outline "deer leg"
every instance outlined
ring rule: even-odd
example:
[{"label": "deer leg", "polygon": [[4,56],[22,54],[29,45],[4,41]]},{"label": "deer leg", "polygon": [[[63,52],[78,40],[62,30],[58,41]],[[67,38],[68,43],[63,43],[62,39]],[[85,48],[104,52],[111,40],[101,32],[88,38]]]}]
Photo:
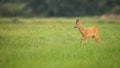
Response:
[{"label": "deer leg", "polygon": [[92,38],[96,37],[94,36],[93,34]]},{"label": "deer leg", "polygon": [[87,43],[87,38],[88,37],[84,38],[85,42],[86,45]]},{"label": "deer leg", "polygon": [[83,36],[80,40],[80,46],[82,44]]},{"label": "deer leg", "polygon": [[95,37],[97,43],[99,43],[99,38],[97,34]]},{"label": "deer leg", "polygon": [[85,43],[87,44],[87,39],[85,39]]},{"label": "deer leg", "polygon": [[99,43],[99,38],[96,38],[96,42]]}]

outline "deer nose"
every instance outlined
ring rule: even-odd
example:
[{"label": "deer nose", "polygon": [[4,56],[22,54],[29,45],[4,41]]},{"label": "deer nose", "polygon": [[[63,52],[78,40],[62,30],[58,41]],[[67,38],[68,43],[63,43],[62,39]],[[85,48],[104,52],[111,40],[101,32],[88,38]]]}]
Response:
[{"label": "deer nose", "polygon": [[76,26],[73,27],[76,28]]}]

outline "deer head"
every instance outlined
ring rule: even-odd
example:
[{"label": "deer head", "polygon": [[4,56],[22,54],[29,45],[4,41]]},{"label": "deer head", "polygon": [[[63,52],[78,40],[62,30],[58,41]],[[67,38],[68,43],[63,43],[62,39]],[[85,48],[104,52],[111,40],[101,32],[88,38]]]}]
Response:
[{"label": "deer head", "polygon": [[76,22],[74,28],[79,28],[80,26],[80,21],[77,17]]}]

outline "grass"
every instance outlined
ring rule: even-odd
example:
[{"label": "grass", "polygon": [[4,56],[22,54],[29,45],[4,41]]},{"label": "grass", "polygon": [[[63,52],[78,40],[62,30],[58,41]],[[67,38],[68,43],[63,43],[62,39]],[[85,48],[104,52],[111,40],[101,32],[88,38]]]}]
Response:
[{"label": "grass", "polygon": [[90,38],[85,46],[84,41],[81,46],[80,43],[80,38],[81,36],[78,30],[73,28],[73,27],[75,23],[75,19],[73,18],[25,18],[0,18],[0,68],[119,68],[120,66],[120,59],[119,61],[120,53],[120,41],[119,43],[120,37],[120,30],[119,32],[120,26],[120,20],[110,19],[103,19],[91,17],[85,17],[81,18],[82,22],[82,26],[87,27],[95,26],[99,28],[100,42],[99,44],[96,44],[95,40]]}]

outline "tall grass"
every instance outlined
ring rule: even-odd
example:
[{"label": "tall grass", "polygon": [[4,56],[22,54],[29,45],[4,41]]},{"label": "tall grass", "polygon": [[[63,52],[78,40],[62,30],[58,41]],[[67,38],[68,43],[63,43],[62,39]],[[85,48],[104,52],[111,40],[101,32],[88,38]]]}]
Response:
[{"label": "tall grass", "polygon": [[[98,18],[83,17],[85,18],[81,18],[83,28],[84,27],[88,27],[95,26],[99,28],[100,42],[99,44],[96,44],[95,39],[88,39],[88,42],[85,46],[84,41],[81,46],[80,43],[80,38],[81,36],[78,30],[73,28],[73,27],[75,23],[75,19],[73,18],[27,18],[29,19],[21,18],[1,18],[0,21],[0,68],[119,68],[120,66],[120,59],[119,61],[120,53],[120,41],[119,43],[120,37],[120,33],[119,28],[120,30],[120,24],[115,22],[117,21],[115,20],[107,19],[103,20]],[[108,23],[108,20],[114,22],[112,23]],[[120,23],[120,20],[116,20],[119,21]],[[101,22],[103,21],[104,23]]]}]

